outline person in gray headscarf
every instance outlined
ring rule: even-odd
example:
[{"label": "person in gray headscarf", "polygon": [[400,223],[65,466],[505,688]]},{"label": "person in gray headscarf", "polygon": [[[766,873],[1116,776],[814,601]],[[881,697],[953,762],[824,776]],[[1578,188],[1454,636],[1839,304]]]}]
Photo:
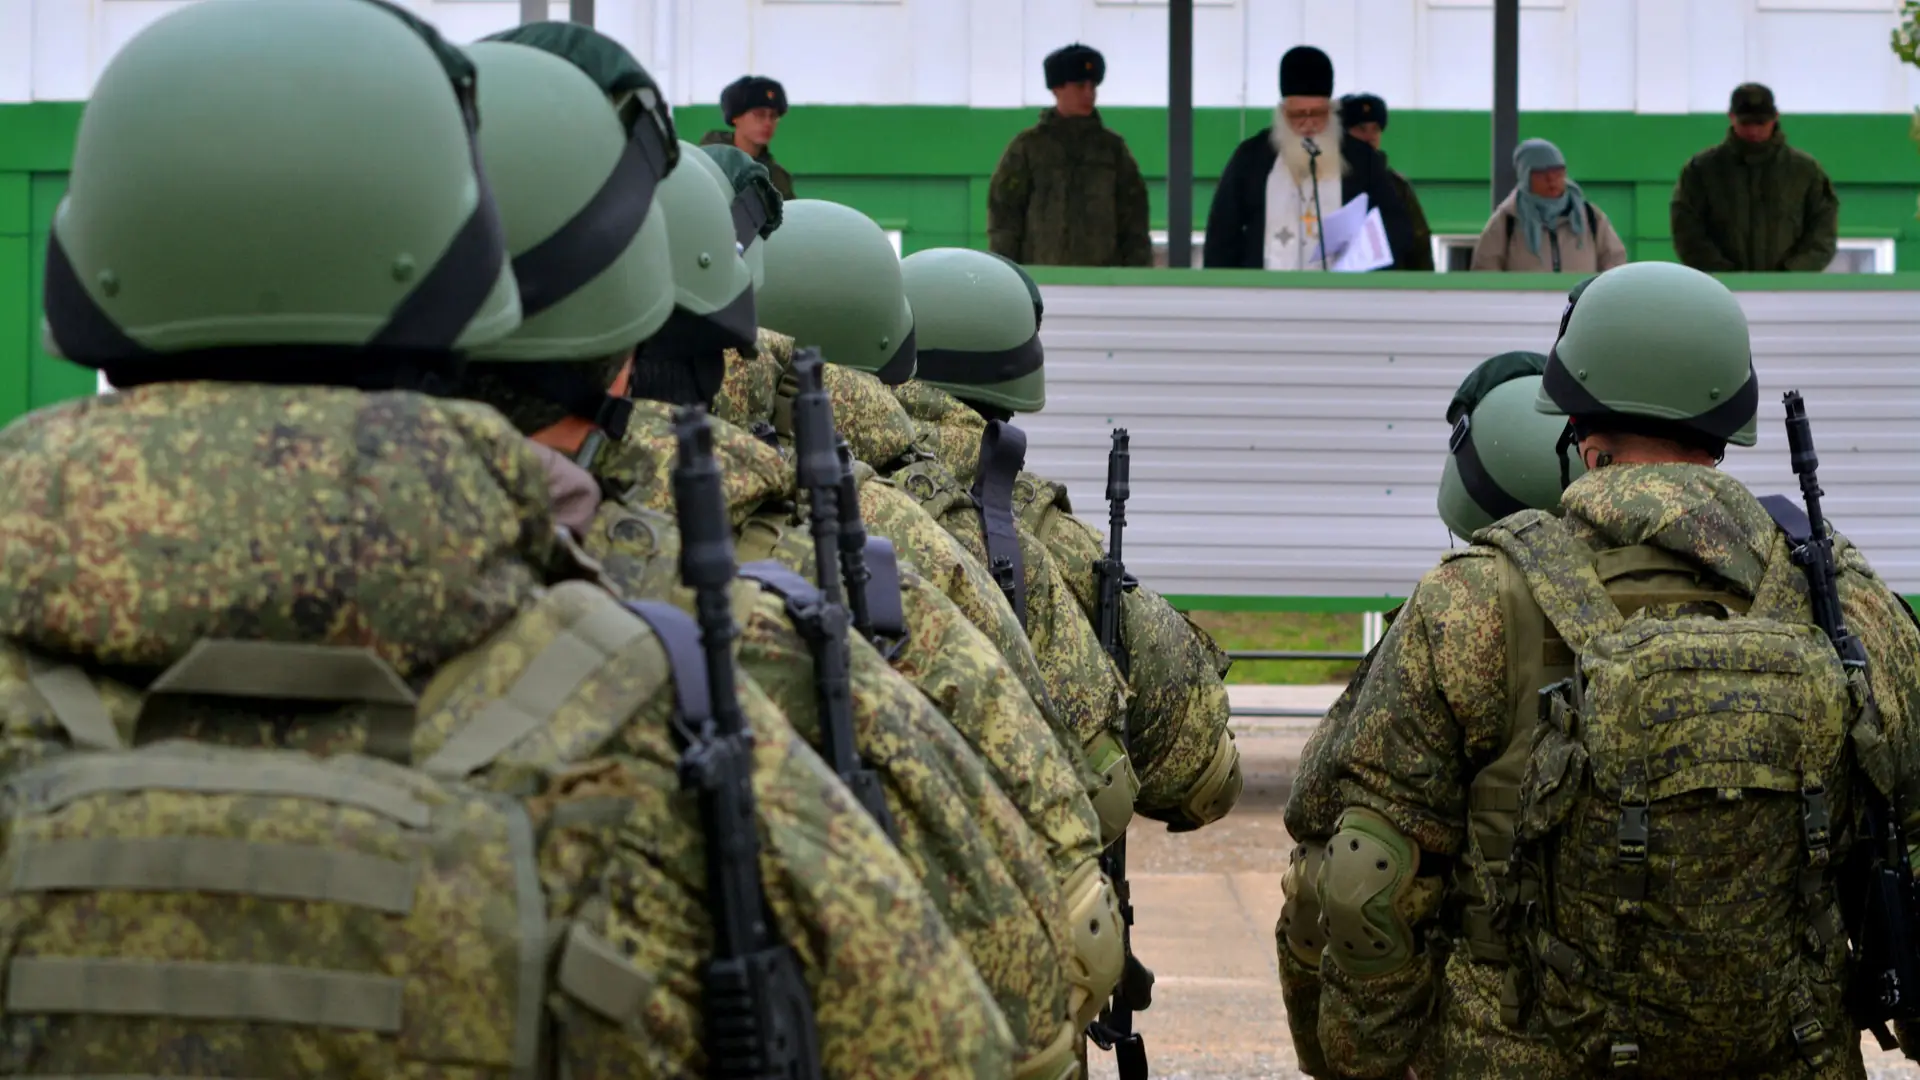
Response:
[{"label": "person in gray headscarf", "polygon": [[1628,262],[1625,246],[1605,213],[1586,199],[1580,185],[1568,179],[1565,157],[1553,143],[1537,138],[1524,141],[1514,151],[1517,187],[1495,210],[1476,244],[1470,268],[1475,271],[1598,273]]}]

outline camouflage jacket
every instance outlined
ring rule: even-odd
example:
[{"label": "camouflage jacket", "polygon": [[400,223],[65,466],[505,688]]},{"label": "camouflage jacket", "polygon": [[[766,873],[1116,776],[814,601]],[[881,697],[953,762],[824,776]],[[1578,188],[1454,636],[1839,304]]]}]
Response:
[{"label": "camouflage jacket", "polygon": [[[1060,918],[1063,896],[1049,854],[983,762],[938,711],[863,638],[849,634],[851,705],[856,748],[881,781],[903,852],[998,999],[1021,1053],[1044,1051],[1055,1040],[1065,1019],[1069,931]],[[678,585],[679,534],[672,519],[648,503],[671,502],[671,492],[649,488],[650,474],[629,475],[609,464],[599,478],[617,496],[604,501],[581,541],[624,597],[669,597],[690,608],[692,595]],[[803,737],[818,746],[821,724],[813,654],[779,598],[744,581],[738,588],[741,665],[782,709]],[[627,440],[672,439],[670,407],[639,401]],[[798,570],[811,570],[812,545],[807,537],[755,521],[774,546],[801,545]],[[716,421],[717,441],[724,446],[750,437]],[[598,462],[618,462],[621,455],[602,451]]]},{"label": "camouflage jacket", "polygon": [[[409,394],[223,384],[168,384],[69,403],[26,416],[0,435],[0,714],[8,774],[39,761],[88,761],[66,748],[74,682],[48,697],[45,664],[64,662],[98,693],[99,739],[132,743],[147,678],[210,638],[369,649],[418,696],[410,750],[420,762],[466,737],[483,711],[505,700],[534,661],[583,619],[622,631],[534,731],[480,763],[467,783],[519,799],[536,820],[530,858],[546,901],[527,912],[496,911],[448,888],[446,875],[506,859],[476,830],[472,857],[420,869],[410,915],[369,928],[352,904],[257,900],[239,909],[221,892],[16,893],[4,929],[17,951],[195,963],[274,964],[401,974],[405,1008],[389,1035],[337,1026],[264,1025],[142,1016],[137,1024],[71,1013],[31,1018],[12,1006],[13,1036],[0,1062],[12,1072],[124,1075],[174,1061],[182,1070],[224,1075],[286,1074],[290,1063],[326,1062],[327,1076],[376,1077],[424,1069],[508,1073],[534,1047],[543,1002],[558,1022],[554,1054],[574,1075],[704,1076],[701,972],[711,937],[703,831],[678,778],[669,671],[657,640],[580,574],[548,517],[545,468],[492,409]],[[909,867],[749,678],[738,686],[756,739],[753,774],[766,893],[776,926],[804,964],[829,1074],[880,1077],[920,1071],[959,1078],[1010,1067],[1011,1038],[992,999]],[[424,775],[353,754],[370,738],[365,709],[324,713],[202,696],[168,699],[165,734],[187,742],[143,748],[136,756],[222,753],[215,746],[291,751],[281,769],[341,768],[427,796],[465,786],[423,787]],[[56,833],[7,836],[8,852],[78,836],[238,839],[237,824],[269,814],[297,826],[272,795],[108,790],[52,812],[12,818]],[[601,942],[597,963],[633,973],[617,1014],[527,985],[552,917]],[[327,815],[304,834],[246,838],[330,846],[348,820]],[[517,920],[530,927],[530,967],[500,942]]]},{"label": "camouflage jacket", "polygon": [[1146,183],[1123,137],[1106,128],[1097,112],[1087,117],[1062,117],[1051,107],[1040,114],[1039,123],[1017,135],[1008,146],[991,179],[988,198],[988,231],[992,251],[1022,264],[1045,265],[1146,267],[1153,264]]},{"label": "camouflage jacket", "polygon": [[[863,517],[874,535],[887,537],[920,577],[943,592],[969,621],[990,640],[1006,666],[1031,692],[1044,723],[1034,725],[1032,715],[1016,708],[978,714],[987,725],[963,732],[995,771],[1002,788],[1026,810],[1029,822],[1049,840],[1059,871],[1069,875],[1098,848],[1098,833],[1086,831],[1091,808],[1086,793],[1092,781],[1078,752],[1079,738],[1059,718],[1058,699],[1076,700],[1072,693],[1057,694],[1006,600],[975,558],[900,488],[872,474],[866,463],[874,453],[895,461],[900,438],[912,439],[893,401],[876,380],[829,363],[825,379],[834,410],[857,457]],[[775,418],[774,433],[790,427],[781,375],[791,356],[791,339],[762,330],[758,360],[745,360],[729,353],[728,378],[717,407],[734,416]],[[971,698],[956,686],[950,691],[956,704]],[[852,420],[871,415],[872,423]]]},{"label": "camouflage jacket", "polygon": [[[1425,851],[1452,860],[1466,855],[1467,787],[1508,743],[1507,638],[1499,601],[1502,555],[1479,543],[1454,554],[1422,579],[1351,692],[1350,708],[1331,714],[1308,748],[1288,811],[1288,828],[1304,843],[1327,835],[1342,807],[1368,807],[1383,815]],[[1438,946],[1409,970],[1368,980],[1342,975],[1337,965],[1321,965],[1317,1027],[1294,1025],[1302,1064],[1323,1063],[1327,1075],[1398,1077],[1416,1051],[1440,1064],[1426,1076],[1578,1076],[1544,1044],[1513,1034],[1500,1023],[1500,969]],[[1782,555],[1785,546],[1771,519],[1750,493],[1723,472],[1689,464],[1595,469],[1569,487],[1562,501],[1569,524],[1596,550],[1645,543],[1683,555],[1749,595],[1768,559]],[[1872,679],[1889,744],[1906,777],[1917,775],[1915,716],[1920,716],[1920,632],[1859,551],[1842,543],[1840,590],[1845,619],[1872,657]],[[1859,1059],[1849,1051],[1827,1076],[1859,1075]],[[1810,1075],[1796,1057],[1780,1075]],[[1288,992],[1289,1012],[1302,989],[1297,982]]]},{"label": "camouflage jacket", "polygon": [[[1228,703],[1223,679],[1228,661],[1209,636],[1144,585],[1123,595],[1122,630],[1132,661],[1126,722],[1130,730],[1130,754],[1142,786],[1136,803],[1144,811],[1163,818],[1173,813],[1213,758],[1227,734]],[[1104,556],[1104,539],[1068,512],[1064,489],[1023,471],[1016,482],[1015,511],[1021,515],[1023,546],[1028,536],[1054,571],[1061,590],[1072,599],[1076,618],[1098,650],[1093,628],[1097,601],[1094,563]],[[978,413],[943,390],[915,380],[895,389],[916,424],[921,441],[962,484],[970,484],[977,470],[984,421]],[[973,535],[979,532],[977,515],[971,518]]]}]

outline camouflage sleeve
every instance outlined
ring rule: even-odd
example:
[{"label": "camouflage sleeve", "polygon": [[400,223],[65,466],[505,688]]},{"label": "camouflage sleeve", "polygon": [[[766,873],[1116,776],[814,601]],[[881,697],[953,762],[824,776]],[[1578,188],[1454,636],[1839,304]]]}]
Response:
[{"label": "camouflage sleeve", "polygon": [[888,481],[875,477],[859,488],[862,518],[872,534],[891,540],[898,554],[945,594],[989,640],[1043,711],[1053,711],[1034,651],[1006,598],[985,569],[912,498]]},{"label": "camouflage sleeve", "polygon": [[[1136,801],[1141,810],[1163,820],[1179,817],[1181,805],[1217,755],[1227,728],[1230,709],[1223,677],[1230,662],[1208,634],[1144,584],[1122,597],[1122,637],[1130,660],[1128,717],[1131,755],[1142,786]],[[1039,534],[1089,623],[1097,618],[1096,563],[1105,555],[1105,540],[1087,523],[1055,506],[1041,516]]]},{"label": "camouflage sleeve", "polygon": [[1024,148],[1025,135],[1017,136],[1008,146],[990,179],[987,210],[989,246],[993,252],[1018,262],[1023,259],[1026,215],[1031,192],[1031,175]]},{"label": "camouflage sleeve", "polygon": [[[1087,788],[1075,768],[1072,757],[1047,745],[1053,734],[1005,661],[953,603],[917,574],[902,572],[902,597],[910,636],[891,663],[1003,777],[1008,791],[1048,848],[1058,876],[1066,876],[1098,850],[1098,827],[1086,798]],[[802,548],[810,542],[791,533],[776,550],[775,557],[800,573],[810,572]],[[1023,767],[1036,770],[1030,777],[1016,777]]]},{"label": "camouflage sleeve", "polygon": [[[1384,639],[1343,723],[1346,737],[1330,739],[1338,748],[1338,793],[1341,806],[1373,809],[1426,852],[1458,857],[1465,845],[1466,790],[1477,762],[1484,762],[1504,735],[1506,644],[1498,596],[1499,564],[1490,552],[1477,548],[1445,562],[1424,578]],[[1337,963],[1321,963],[1316,1037],[1300,1051],[1304,1062],[1316,1050],[1332,1073],[1355,1077],[1398,1078],[1421,1048],[1437,994],[1443,950],[1429,947],[1417,954],[1414,963],[1394,972],[1365,976],[1350,974]]]},{"label": "camouflage sleeve", "polygon": [[1789,215],[1798,218],[1799,236],[1784,258],[1781,269],[1790,272],[1823,272],[1832,261],[1837,251],[1839,200],[1825,171],[1809,157],[1804,164],[1810,175],[1808,189],[1802,206],[1781,208]]},{"label": "camouflage sleeve", "polygon": [[[1008,1075],[1013,1054],[1011,1034],[990,992],[904,859],[757,687],[743,678],[740,692],[755,735],[753,778],[766,892],[781,938],[798,953],[813,998],[826,1075],[853,1077]],[[706,907],[706,857],[695,802],[680,794],[667,737],[667,695],[661,695],[636,722],[637,809],[620,832],[607,882],[612,902],[601,934],[650,977],[650,990],[631,1024],[666,1076],[704,1076],[701,970],[711,938]],[[575,1075],[596,1075],[592,1061]]]},{"label": "camouflage sleeve", "polygon": [[[863,761],[877,773],[897,829],[897,845],[997,1000],[1015,1039],[1017,1058],[1046,1049],[1058,1037],[1066,1002],[1065,967],[1070,946],[1060,888],[1045,848],[980,759],[947,721],[866,642],[854,637],[849,655],[856,745]],[[763,594],[743,624],[741,665],[784,711],[803,740],[816,747],[821,739],[817,685],[811,651],[773,596]]]},{"label": "camouflage sleeve", "polygon": [[1859,550],[1849,544],[1842,547],[1840,586],[1843,614],[1848,626],[1861,640],[1868,654],[1871,684],[1895,770],[1906,786],[1909,837],[1920,838],[1920,635],[1903,600],[1884,584]]},{"label": "camouflage sleeve", "polygon": [[1116,196],[1119,266],[1148,267],[1153,266],[1153,252],[1150,231],[1149,203],[1147,186],[1136,160],[1123,142],[1120,148],[1121,158]]}]

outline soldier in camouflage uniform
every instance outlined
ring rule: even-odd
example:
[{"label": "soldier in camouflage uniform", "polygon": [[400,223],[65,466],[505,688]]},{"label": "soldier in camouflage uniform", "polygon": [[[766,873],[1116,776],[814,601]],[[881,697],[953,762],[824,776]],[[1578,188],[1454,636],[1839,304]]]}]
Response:
[{"label": "soldier in camouflage uniform", "polygon": [[[840,372],[829,386],[848,419],[849,437],[887,481],[863,487],[862,499],[875,502],[874,528],[885,536],[907,535],[907,526],[930,518],[958,542],[966,565],[982,566],[987,558],[977,500],[944,466],[918,446],[912,422],[886,388],[911,376],[916,353],[914,324],[898,262],[875,223],[847,207],[813,201],[789,204],[788,224],[768,243],[769,285],[762,308],[763,320],[776,329],[792,331],[801,344],[821,346]],[[999,582],[975,570],[969,574],[1003,597],[991,610],[1002,629],[995,639],[1022,625],[1045,682],[1044,697],[1053,707],[1056,734],[1071,751],[1082,752],[1098,784],[1094,800],[1104,844],[1118,838],[1130,817],[1137,784],[1112,728],[1127,703],[1119,675],[1084,615],[1073,605],[1052,561],[1035,538],[1021,534],[1022,572]],[[781,427],[780,389],[776,382],[775,428]],[[980,597],[968,609],[974,611],[990,602]]]},{"label": "soldier in camouflage uniform", "polygon": [[[959,481],[988,492],[994,471],[1008,472],[1000,486],[1025,532],[1036,539],[1088,623],[1098,615],[1095,565],[1106,553],[1100,534],[1073,516],[1064,487],[1028,472],[987,464],[986,439],[1016,431],[1008,423],[1017,412],[1035,412],[1045,405],[1043,355],[1039,337],[1039,292],[1018,268],[988,254],[960,249],[934,249],[906,258],[902,271],[916,314],[922,367],[916,380],[894,388],[919,430],[921,441]],[[1227,814],[1243,789],[1238,752],[1227,728],[1226,657],[1209,637],[1145,585],[1124,591],[1120,637],[1131,658],[1129,706],[1124,718],[1138,791],[1134,801],[1140,812],[1179,831],[1198,828]]]},{"label": "soldier in camouflage uniform", "polygon": [[[1507,352],[1477,366],[1458,388],[1445,414],[1453,426],[1437,498],[1437,511],[1451,534],[1470,544],[1476,531],[1522,509],[1559,511],[1562,486],[1556,449],[1566,422],[1538,411],[1534,405],[1548,357],[1534,352]],[[1338,749],[1346,744],[1355,701],[1380,650],[1378,645],[1365,657],[1304,746],[1285,818],[1290,836],[1295,837],[1294,873],[1304,875],[1313,862],[1302,862],[1312,848],[1324,847],[1344,806],[1339,802]],[[1302,1052],[1302,1066],[1315,1076],[1330,1075],[1318,1053],[1319,973],[1286,952],[1284,925],[1279,930],[1282,987],[1288,1018]],[[1570,461],[1570,479],[1585,474],[1584,461]],[[1291,911],[1288,916],[1316,924],[1318,915],[1310,910],[1306,915]],[[1400,615],[1398,607],[1386,615],[1389,626]],[[1415,1066],[1419,1076],[1431,1071]]]},{"label": "soldier in camouflage uniform", "polygon": [[1153,265],[1147,189],[1143,176],[1123,137],[1106,128],[1095,106],[1098,85],[1104,80],[1105,60],[1098,51],[1079,43],[1054,51],[1043,64],[1046,83],[1057,104],[1041,112],[1038,123],[1013,137],[991,177],[988,199],[988,230],[992,251],[1021,263],[1043,265],[1147,267]]},{"label": "soldier in camouflage uniform", "polygon": [[[1674,264],[1637,264],[1600,275],[1570,312],[1535,401],[1540,412],[1565,416],[1587,472],[1564,489],[1561,518],[1530,509],[1500,520],[1421,581],[1364,672],[1309,745],[1286,820],[1297,847],[1276,938],[1289,1017],[1303,1069],[1316,1076],[1370,1077],[1497,1076],[1863,1077],[1857,1031],[1839,1002],[1846,961],[1832,878],[1851,829],[1822,826],[1868,783],[1892,788],[1914,751],[1913,717],[1920,706],[1920,631],[1856,548],[1835,536],[1843,619],[1867,647],[1870,675],[1848,679],[1811,617],[1803,574],[1788,556],[1782,504],[1766,505],[1712,466],[1726,444],[1753,444],[1758,398],[1743,313],[1723,285]],[[1685,632],[1685,648],[1633,669],[1636,699],[1622,699],[1610,657]],[[1631,734],[1614,711],[1585,701],[1641,701]],[[1641,758],[1606,738],[1658,740]],[[1622,623],[1627,633],[1594,638],[1588,628]],[[1496,409],[1495,388],[1474,411]]]},{"label": "soldier in camouflage uniform", "polygon": [[[694,358],[701,345],[729,332],[690,310],[737,311],[731,293],[747,294],[746,269],[738,257],[700,259],[733,243],[733,224],[713,169],[696,147],[680,143],[680,165],[658,188],[671,273],[642,275],[604,251],[604,228],[590,234],[569,232],[623,144],[611,109],[602,126],[570,131],[551,116],[586,117],[601,91],[567,61],[519,45],[485,43],[473,49],[482,70],[482,151],[497,173],[496,192],[517,266],[542,265],[523,256],[536,248],[567,276],[532,279],[525,290],[546,300],[518,334],[475,352],[467,386],[556,453],[549,470],[595,493],[577,521],[578,533],[625,596],[672,596],[680,541],[671,520],[651,505],[671,499],[670,490],[651,475],[611,482],[599,466],[611,439],[585,455],[581,411],[618,431],[626,410],[626,433],[667,426],[674,405],[701,404],[702,369],[718,368],[717,344],[706,363]],[[862,638],[848,641],[855,744],[878,778],[906,860],[931,888],[937,904],[1000,1002],[1019,1047],[1015,1075],[1054,1079],[1071,1066],[1066,973],[1072,958],[1071,928],[1047,853],[983,763],[933,706]],[[821,721],[811,648],[780,598],[743,585],[741,663],[808,738],[819,739]],[[633,381],[674,397],[577,408],[591,388],[607,378],[608,361],[594,359],[632,337],[631,313],[652,310],[662,294],[676,310],[655,327]],[[647,242],[640,229],[628,249],[629,262]],[[573,101],[556,110],[566,80]]]},{"label": "soldier in camouflage uniform", "polygon": [[[0,719],[5,728],[8,988],[4,1072],[35,1075],[388,1076],[682,1076],[702,1074],[700,971],[711,941],[705,836],[679,778],[672,668],[655,633],[593,582],[594,571],[554,529],[542,461],[494,410],[416,392],[457,372],[456,352],[501,340],[521,319],[492,200],[474,171],[475,76],[468,60],[399,8],[338,0],[196,4],[161,18],[117,53],[87,106],[50,248],[46,311],[50,345],[70,360],[102,370],[122,392],[39,410],[0,434]],[[738,684],[755,739],[752,774],[764,888],[773,923],[803,964],[829,1076],[970,1076],[1006,1071],[1012,1042],[992,998],[905,862],[750,679]],[[209,130],[248,154],[208,155]]]}]

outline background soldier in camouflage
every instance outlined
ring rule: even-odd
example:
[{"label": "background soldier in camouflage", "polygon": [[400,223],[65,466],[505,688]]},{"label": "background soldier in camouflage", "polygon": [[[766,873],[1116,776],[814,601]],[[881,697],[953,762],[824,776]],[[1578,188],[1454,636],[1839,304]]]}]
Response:
[{"label": "background soldier in camouflage", "polygon": [[1048,89],[1055,95],[1056,105],[1041,112],[1039,123],[1013,138],[991,178],[988,200],[988,231],[992,251],[1016,261],[1036,265],[1113,266],[1152,266],[1153,259],[1146,184],[1123,137],[1105,128],[1094,103],[1106,70],[1103,56],[1089,46],[1074,44],[1048,55],[1043,65]]},{"label": "background soldier in camouflage", "polygon": [[[1639,964],[1629,977],[1648,996],[1675,992],[1653,978],[1680,957],[1714,967],[1687,984],[1690,1011],[1653,1013],[1611,996],[1604,981],[1633,960],[1605,940],[1636,905],[1539,925],[1505,915],[1532,874],[1526,854],[1510,874],[1506,861],[1544,825],[1545,761],[1538,752],[1558,726],[1539,721],[1535,681],[1552,668],[1561,616],[1539,622],[1542,608],[1569,612],[1560,584],[1515,586],[1509,568],[1533,550],[1522,538],[1557,521],[1529,510],[1488,529],[1421,581],[1348,699],[1309,744],[1287,826],[1304,841],[1284,882],[1287,900],[1277,932],[1288,1009],[1303,1067],[1317,1076],[1397,1077],[1418,1054],[1418,1076],[1570,1078],[1609,1072],[1589,1055],[1592,1017],[1619,1017],[1662,1034],[1655,1040],[1609,1030],[1613,1059],[1644,1063],[1643,1076],[1863,1076],[1856,1029],[1837,1004],[1843,946],[1826,900],[1832,885],[1800,874],[1804,828],[1798,801],[1751,792],[1756,824],[1766,806],[1782,805],[1776,835],[1747,837],[1696,830],[1697,848],[1659,822],[1661,813],[1740,814],[1738,798],[1683,804],[1657,790],[1650,856],[1661,870],[1644,895],[1668,918],[1712,919],[1713,908],[1671,889],[1704,871],[1745,891],[1760,882],[1787,895],[1759,924],[1725,925],[1717,935],[1674,941],[1655,923],[1639,923]],[[1744,316],[1724,285],[1672,264],[1637,264],[1598,277],[1573,311],[1542,385],[1541,411],[1570,412],[1587,472],[1563,493],[1565,533],[1582,552],[1628,548],[1654,568],[1614,578],[1607,604],[1658,607],[1656,618],[1685,617],[1699,601],[1663,605],[1656,594],[1722,590],[1725,610],[1779,611],[1810,624],[1803,578],[1767,508],[1712,465],[1725,442],[1753,443],[1756,405]],[[1846,623],[1865,643],[1886,746],[1896,762],[1911,762],[1920,686],[1920,633],[1856,548],[1839,541],[1839,595]],[[1572,818],[1561,843],[1604,848],[1600,863],[1556,861],[1555,907],[1571,903],[1565,885],[1615,872],[1615,818],[1600,814],[1590,832]],[[1549,1038],[1538,1017],[1572,992],[1603,1011],[1560,1024],[1567,1042]],[[1672,760],[1724,752],[1726,769],[1778,743],[1758,739],[1737,745],[1672,747]],[[1721,702],[1744,702],[1760,691],[1737,668],[1711,671]],[[1738,1037],[1712,1035],[1716,1022],[1752,1012],[1757,990],[1772,1018],[1740,1025]],[[1779,698],[1753,707],[1811,719],[1809,699]],[[1538,960],[1541,929],[1581,942]],[[1735,707],[1724,723],[1743,728],[1773,713]],[[1753,956],[1725,957],[1718,939],[1738,940]],[[1839,671],[1824,637],[1806,625],[1830,670]],[[1726,974],[1758,961],[1770,968],[1760,979]],[[1795,735],[1810,746],[1823,732],[1810,720]],[[1724,782],[1754,786],[1760,774],[1732,771]],[[1845,791],[1859,774],[1841,774],[1829,786]],[[1572,573],[1555,578],[1570,592],[1584,579]],[[1380,863],[1344,860],[1350,846]],[[1588,375],[1584,381],[1555,368],[1563,361]],[[1567,790],[1579,790],[1584,773],[1567,774]],[[1728,619],[1730,633],[1750,620],[1745,613]],[[1569,846],[1583,861],[1595,847]]]},{"label": "background soldier in camouflage", "polygon": [[[903,852],[997,997],[1020,1049],[1016,1076],[1055,1077],[1069,1060],[1072,1031],[1066,1017],[1070,927],[1046,852],[967,743],[864,639],[849,639],[854,733],[857,750],[878,776]],[[527,291],[547,302],[518,334],[475,353],[469,391],[502,409],[521,429],[570,454],[581,451],[575,420],[559,401],[585,400],[564,391],[570,381],[585,395],[607,366],[591,358],[632,335],[631,313],[656,309],[661,295],[672,305],[675,279],[701,277],[700,253],[725,249],[735,238],[725,199],[695,147],[680,144],[680,166],[658,189],[668,248],[656,261],[669,273],[642,275],[616,260],[594,275],[599,234],[574,257],[553,259],[570,277],[531,282]],[[553,121],[549,104],[561,98],[560,75],[577,101],[562,112],[578,121],[587,117],[601,92],[565,60],[509,43],[475,46],[490,123],[482,127],[482,155],[499,171],[495,189],[515,257],[569,242],[567,226],[599,189],[593,179],[618,158],[623,139],[610,109],[603,126],[581,131]],[[676,587],[679,542],[672,520],[644,506],[670,493],[639,493],[624,483],[622,499],[594,500],[578,532],[625,597],[670,597],[689,607],[692,597]],[[817,742],[822,724],[811,650],[779,599],[743,582],[738,591],[742,666],[785,712],[803,736]],[[716,345],[703,366],[689,348],[649,349],[640,382],[699,386],[719,363]],[[698,400],[628,402],[641,428],[670,422],[670,406],[704,404]],[[676,318],[654,319],[684,343],[708,338],[715,329],[680,310]],[[576,473],[597,496],[595,477],[557,453],[549,470]],[[745,289],[745,267],[734,257],[730,287]],[[688,368],[677,375],[650,369],[667,363]]]},{"label": "background soldier in camouflage", "polygon": [[[982,438],[991,424],[1044,406],[1044,355],[1039,338],[1039,292],[1018,268],[987,254],[959,249],[936,249],[913,254],[902,263],[906,286],[917,315],[920,346],[928,360],[916,380],[895,389],[921,433],[921,441],[963,484],[974,481],[982,459]],[[1227,729],[1228,701],[1222,678],[1229,662],[1209,636],[1142,584],[1123,593],[1122,639],[1130,655],[1129,752],[1140,786],[1134,802],[1141,812],[1182,832],[1216,821],[1231,809],[1242,789],[1238,752]],[[1055,565],[1086,621],[1096,617],[1095,565],[1106,553],[1100,534],[1072,516],[1064,487],[1022,470],[1013,485],[1013,508]]]},{"label": "background soldier in camouflage", "polygon": [[[46,311],[52,343],[70,360],[103,370],[123,392],[43,409],[0,431],[0,707],[11,787],[5,822],[11,881],[6,1071],[47,1075],[189,1074],[384,1077],[413,1072],[533,1072],[544,1054],[576,1076],[702,1072],[699,972],[710,940],[704,836],[678,778],[670,669],[657,638],[601,588],[554,530],[543,463],[493,410],[410,391],[456,372],[455,350],[488,346],[521,321],[493,206],[473,173],[474,74],[466,58],[398,8],[337,0],[197,4],[161,18],[115,55],[86,110],[50,253]],[[968,1076],[1007,1069],[1011,1042],[991,998],[902,859],[749,679],[739,688],[756,740],[753,773],[765,890],[774,923],[804,963],[829,1074]],[[204,125],[216,117],[258,168],[206,160]],[[461,261],[388,266],[394,252],[452,252]],[[314,81],[286,94],[289,70]],[[503,714],[522,738],[498,739]],[[289,161],[310,183],[287,186]]]}]

